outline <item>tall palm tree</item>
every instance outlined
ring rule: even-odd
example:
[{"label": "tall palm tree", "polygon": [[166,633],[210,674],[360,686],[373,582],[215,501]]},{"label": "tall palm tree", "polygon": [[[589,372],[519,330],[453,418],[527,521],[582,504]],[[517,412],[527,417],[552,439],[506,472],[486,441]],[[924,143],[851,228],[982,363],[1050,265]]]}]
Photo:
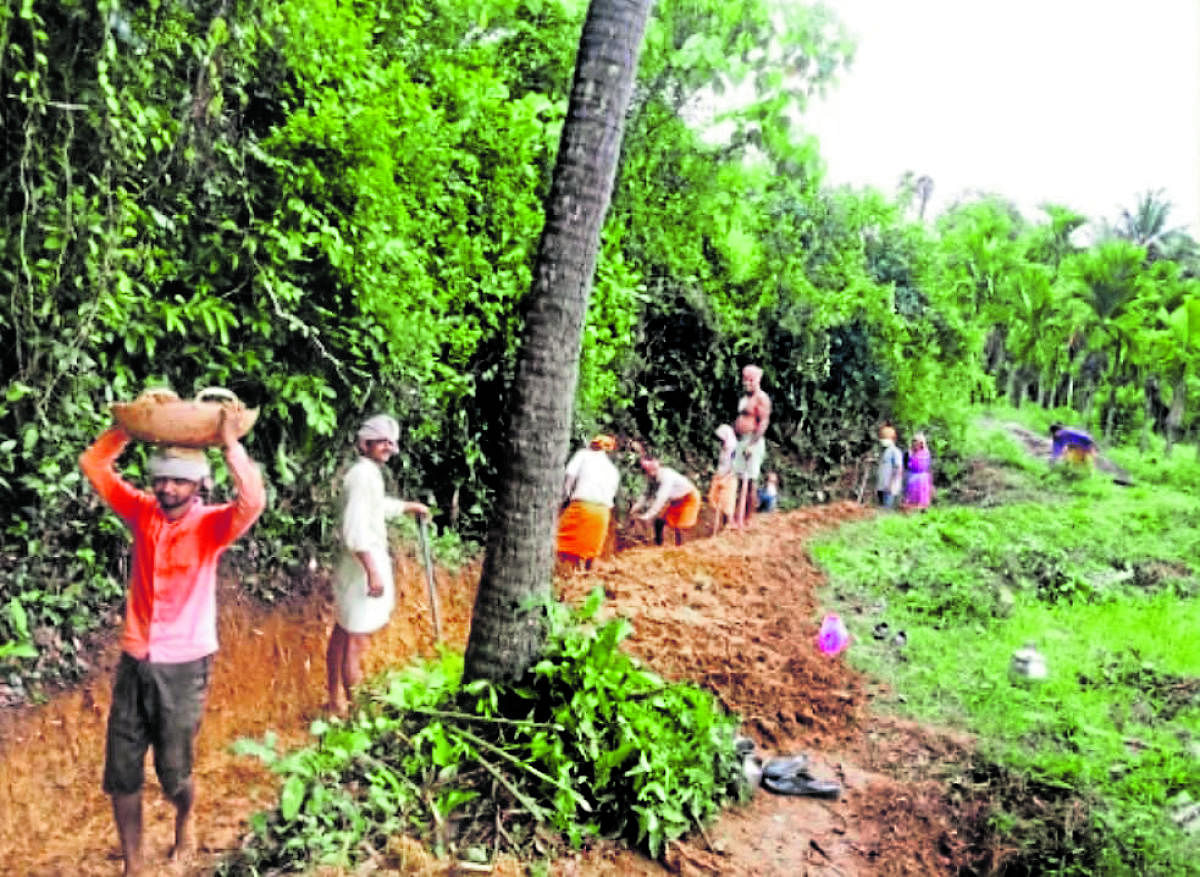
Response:
[{"label": "tall palm tree", "polygon": [[524,323],[516,370],[498,495],[472,620],[465,661],[464,678],[517,681],[534,662],[545,638],[538,602],[549,597],[553,562],[554,522],[565,464],[577,382],[583,323],[591,291],[601,229],[610,202],[630,96],[634,84],[645,25],[653,0],[591,0],[581,36],[567,115],[562,132],[531,287],[522,304]]},{"label": "tall palm tree", "polygon": [[[1165,456],[1171,456],[1179,429],[1183,422],[1187,398],[1188,377],[1200,363],[1200,290],[1194,282],[1191,293],[1169,314],[1164,308],[1160,316],[1160,322],[1166,326],[1167,331],[1156,351],[1158,364],[1165,372],[1172,388],[1172,398],[1165,425]],[[1200,446],[1196,452],[1200,457]]]},{"label": "tall palm tree", "polygon": [[1165,197],[1162,189],[1143,193],[1133,210],[1123,209],[1116,223],[1106,229],[1109,235],[1128,241],[1146,249],[1148,260],[1171,259],[1181,255],[1193,255],[1194,242],[1182,226],[1169,226],[1168,221],[1173,205]]},{"label": "tall palm tree", "polygon": [[922,175],[916,181],[914,187],[916,195],[919,199],[918,216],[919,221],[923,221],[926,208],[934,187],[933,179],[927,175]]},{"label": "tall palm tree", "polygon": [[[1092,350],[1104,353],[1108,363],[1109,406],[1105,429],[1105,435],[1111,435],[1113,418],[1115,414],[1115,392],[1134,346],[1134,332],[1142,320],[1138,309],[1148,289],[1145,267],[1146,250],[1142,247],[1120,239],[1103,242],[1092,249],[1072,258],[1073,272],[1081,284],[1082,298],[1092,310],[1091,324],[1098,341]],[[1085,419],[1090,418],[1092,395],[1097,388],[1093,385],[1089,390],[1085,407]]]}]

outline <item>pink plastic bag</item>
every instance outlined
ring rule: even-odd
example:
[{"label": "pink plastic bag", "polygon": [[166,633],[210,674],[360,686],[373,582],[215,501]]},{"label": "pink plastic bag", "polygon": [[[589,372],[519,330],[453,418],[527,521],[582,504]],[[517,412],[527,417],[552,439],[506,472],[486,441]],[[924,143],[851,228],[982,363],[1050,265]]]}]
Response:
[{"label": "pink plastic bag", "polygon": [[829,613],[822,622],[817,638],[817,645],[821,652],[827,655],[837,655],[849,645],[850,635],[839,615],[835,613]]}]

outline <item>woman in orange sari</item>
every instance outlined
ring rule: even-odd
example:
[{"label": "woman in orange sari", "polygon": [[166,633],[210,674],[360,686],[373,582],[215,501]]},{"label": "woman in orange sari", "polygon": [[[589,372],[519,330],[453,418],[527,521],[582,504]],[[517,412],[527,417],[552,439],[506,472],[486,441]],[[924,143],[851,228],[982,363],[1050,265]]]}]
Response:
[{"label": "woman in orange sari", "polygon": [[640,521],[654,521],[655,543],[662,546],[665,527],[670,526],[674,529],[675,545],[682,545],[682,531],[691,528],[697,521],[701,503],[700,493],[691,481],[676,471],[664,466],[654,457],[646,456],[641,459],[641,467],[650,480],[650,491],[632,507],[631,513],[638,514]]},{"label": "woman in orange sari", "polygon": [[620,479],[619,472],[608,456],[616,447],[615,438],[609,435],[597,435],[590,443],[589,448],[578,450],[568,463],[563,491],[564,506],[559,522],[557,549],[560,558],[574,563],[577,567],[590,568],[594,558],[599,555],[606,538],[614,502]]}]

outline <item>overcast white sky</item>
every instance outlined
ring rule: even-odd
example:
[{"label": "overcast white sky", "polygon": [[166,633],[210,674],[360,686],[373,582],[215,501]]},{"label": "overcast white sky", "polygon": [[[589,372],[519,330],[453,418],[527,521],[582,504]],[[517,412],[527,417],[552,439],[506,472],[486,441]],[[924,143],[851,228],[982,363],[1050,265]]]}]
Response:
[{"label": "overcast white sky", "polygon": [[1014,199],[1030,220],[1044,219],[1036,205],[1045,201],[1065,204],[1092,218],[1113,218],[1147,189],[1163,189],[1174,206],[1170,219],[1200,237],[1200,0],[824,0],[858,41],[855,62],[824,100],[812,103],[801,123],[818,136],[830,184],[873,185],[891,194],[905,170],[932,176],[935,186],[928,212],[935,214],[967,189],[990,190]]}]

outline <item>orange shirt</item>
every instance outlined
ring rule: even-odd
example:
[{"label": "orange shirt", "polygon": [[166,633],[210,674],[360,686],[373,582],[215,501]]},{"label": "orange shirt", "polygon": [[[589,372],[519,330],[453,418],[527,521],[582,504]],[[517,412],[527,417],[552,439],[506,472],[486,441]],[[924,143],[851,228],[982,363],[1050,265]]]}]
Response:
[{"label": "orange shirt", "polygon": [[81,456],[79,465],[100,496],[129,527],[133,537],[131,570],[127,596],[125,628],[121,640],[121,649],[137,659],[174,664],[198,659],[217,651],[216,610],[216,569],[222,552],[248,529],[266,506],[262,476],[240,443],[226,451],[226,459],[238,492],[235,502],[209,506],[197,499],[181,517],[172,521],[164,515],[154,494],[136,489],[117,474],[114,463],[130,440],[121,429],[113,428],[102,434]]}]

